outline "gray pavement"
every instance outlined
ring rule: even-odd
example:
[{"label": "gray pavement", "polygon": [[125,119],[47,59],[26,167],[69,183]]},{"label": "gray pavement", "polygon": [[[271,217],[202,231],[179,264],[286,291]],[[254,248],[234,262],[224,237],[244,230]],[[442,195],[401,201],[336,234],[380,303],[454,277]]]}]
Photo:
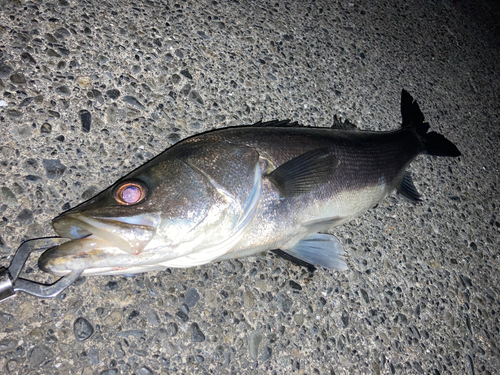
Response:
[{"label": "gray pavement", "polygon": [[[319,268],[312,277],[306,270],[268,254],[189,269],[172,269],[129,277],[84,277],[57,298],[44,300],[21,294],[0,304],[0,373],[11,374],[417,374],[500,374],[499,206],[500,14],[497,1],[338,1],[136,1],[0,1],[0,7],[0,263],[7,267],[16,248],[26,239],[52,235],[51,218],[89,198],[180,139],[211,129],[275,119],[292,119],[311,126],[331,126],[335,114],[353,121],[360,129],[385,130],[398,128],[400,89],[405,88],[417,99],[432,128],[454,141],[464,156],[455,159],[420,156],[410,169],[425,202],[415,206],[393,196],[358,219],[334,231],[348,252],[349,271],[333,273]],[[37,268],[35,255],[25,270],[24,277],[46,281],[54,280]]]}]

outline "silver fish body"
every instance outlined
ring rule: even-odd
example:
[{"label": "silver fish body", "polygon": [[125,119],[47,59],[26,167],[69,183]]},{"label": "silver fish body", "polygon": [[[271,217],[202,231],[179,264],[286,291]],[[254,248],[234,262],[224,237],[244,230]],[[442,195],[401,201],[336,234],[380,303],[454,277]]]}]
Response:
[{"label": "silver fish body", "polygon": [[361,215],[396,189],[412,200],[420,199],[405,169],[416,156],[423,153],[441,156],[460,156],[458,149],[441,135],[430,131],[416,103],[407,92],[403,90],[402,99],[403,127],[390,133],[303,127],[254,125],[217,130],[195,136],[178,143],[122,179],[92,199],[54,219],[53,226],[57,233],[73,240],[45,252],[39,260],[40,269],[57,274],[68,274],[71,270],[84,269],[86,275],[129,274],[173,267],[191,267],[211,262],[245,256],[277,248],[294,258],[335,270],[346,269],[342,247],[334,236],[321,233]]}]

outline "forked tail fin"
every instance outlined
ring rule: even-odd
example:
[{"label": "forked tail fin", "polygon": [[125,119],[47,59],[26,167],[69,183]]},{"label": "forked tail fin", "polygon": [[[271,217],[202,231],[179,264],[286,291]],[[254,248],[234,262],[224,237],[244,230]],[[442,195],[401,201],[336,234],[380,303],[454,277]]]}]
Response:
[{"label": "forked tail fin", "polygon": [[402,128],[413,128],[421,138],[423,142],[425,150],[424,152],[430,155],[436,156],[459,157],[461,154],[457,147],[450,141],[440,134],[435,132],[428,132],[430,127],[428,123],[424,121],[424,116],[421,111],[418,104],[408,92],[403,88],[401,98]]}]

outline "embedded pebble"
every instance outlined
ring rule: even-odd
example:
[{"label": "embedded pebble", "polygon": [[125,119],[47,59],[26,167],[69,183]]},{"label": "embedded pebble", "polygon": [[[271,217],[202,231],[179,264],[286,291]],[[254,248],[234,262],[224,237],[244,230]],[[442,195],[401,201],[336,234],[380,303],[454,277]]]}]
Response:
[{"label": "embedded pebble", "polygon": [[48,360],[52,360],[53,356],[53,352],[48,346],[44,345],[36,345],[28,351],[28,359],[32,368],[36,368],[44,363]]},{"label": "embedded pebble", "polygon": [[81,128],[83,132],[89,132],[91,127],[91,123],[92,121],[90,112],[86,110],[80,110],[79,113],[81,124]]},{"label": "embedded pebble", "polygon": [[156,326],[160,325],[161,322],[159,317],[157,313],[153,310],[149,310],[146,315],[146,317],[148,321],[151,325]]},{"label": "embedded pebble", "polygon": [[50,179],[55,179],[53,178],[61,177],[66,169],[66,166],[61,163],[60,159],[43,159],[42,161],[42,165],[44,168],[46,172],[46,176]]},{"label": "embedded pebble", "polygon": [[94,332],[94,328],[90,322],[86,319],[83,317],[78,317],[75,321],[73,326],[74,334],[77,340],[80,341],[84,341],[90,338]]},{"label": "embedded pebble", "polygon": [[27,97],[29,98],[25,98],[19,105],[19,107],[24,107],[29,105],[34,99],[33,97]]},{"label": "embedded pebble", "polygon": [[5,112],[9,115],[8,116],[15,118],[22,117],[23,113],[23,112],[14,109],[10,109]]},{"label": "embedded pebble", "polygon": [[263,351],[261,358],[261,361],[264,362],[271,358],[272,354],[272,349],[270,347],[266,346]]},{"label": "embedded pebble", "polygon": [[20,223],[24,225],[29,224],[33,221],[33,214],[32,210],[28,209],[24,209],[20,211],[16,218]]},{"label": "embedded pebble", "polygon": [[120,91],[116,89],[111,89],[107,91],[106,90],[106,95],[110,98],[114,100],[119,98],[120,95]]},{"label": "embedded pebble", "polygon": [[0,77],[5,78],[6,78],[10,75],[9,74],[14,70],[9,66],[0,62]]},{"label": "embedded pebble", "polygon": [[167,140],[171,143],[169,144],[174,144],[180,141],[181,139],[180,135],[176,133],[172,133],[168,135],[167,136]]},{"label": "embedded pebble", "polygon": [[118,290],[119,288],[119,284],[115,281],[110,281],[105,285],[104,289],[107,291],[111,291]]},{"label": "embedded pebble", "polygon": [[17,200],[13,192],[7,187],[3,186],[0,190],[0,195],[1,199],[0,200],[2,203],[12,207],[13,206],[17,205]]},{"label": "embedded pebble", "polygon": [[185,84],[180,91],[180,93],[184,95],[185,96],[187,96],[191,90],[191,85],[189,84]]},{"label": "embedded pebble", "polygon": [[192,308],[193,307],[194,307],[199,300],[200,298],[200,296],[198,292],[195,288],[190,288],[185,294],[185,296],[184,301],[186,305]]},{"label": "embedded pebble", "polygon": [[182,322],[187,322],[189,320],[189,316],[185,312],[181,311],[179,311],[176,313],[176,317]]},{"label": "embedded pebble", "polygon": [[69,87],[65,85],[61,85],[63,86],[60,86],[55,89],[56,93],[57,93],[62,96],[67,96],[71,95],[71,91]]},{"label": "embedded pebble", "polygon": [[342,324],[343,322],[344,327],[348,327],[349,323],[349,315],[347,311],[344,311],[342,314],[341,318]]},{"label": "embedded pebble", "polygon": [[141,366],[137,371],[137,374],[140,375],[151,375],[155,373],[149,368],[145,366]]},{"label": "embedded pebble", "polygon": [[181,70],[180,73],[181,74],[185,77],[189,79],[192,79],[193,78],[187,69],[183,70]]},{"label": "embedded pebble", "polygon": [[251,333],[248,340],[248,344],[249,354],[252,359],[257,360],[258,356],[259,347],[264,337],[262,334],[261,330],[256,330]]},{"label": "embedded pebble", "polygon": [[19,362],[16,360],[11,360],[7,362],[6,367],[7,371],[10,373],[14,373],[18,370],[19,366]]},{"label": "embedded pebble", "polygon": [[243,293],[243,301],[246,308],[252,308],[254,304],[255,300],[255,297],[252,291],[248,290]]},{"label": "embedded pebble", "polygon": [[87,88],[91,87],[93,81],[92,77],[86,76],[81,76],[77,78],[77,83],[81,86],[85,88]]},{"label": "embedded pebble", "polygon": [[276,298],[277,304],[280,309],[285,312],[289,312],[290,311],[293,304],[293,300],[287,295],[283,293],[278,293],[277,297]]},{"label": "embedded pebble", "polygon": [[190,310],[187,304],[183,303],[180,307],[180,311],[187,315],[187,313],[188,315]]},{"label": "embedded pebble", "polygon": [[191,333],[191,340],[194,342],[201,342],[205,341],[205,336],[204,334],[199,327],[197,323],[192,323],[190,327]]},{"label": "embedded pebble", "polygon": [[192,100],[201,105],[204,105],[204,101],[200,94],[197,91],[193,90],[192,90],[189,95]]},{"label": "embedded pebble", "polygon": [[89,359],[90,359],[92,364],[96,366],[99,362],[99,350],[92,348],[90,348],[87,354]]},{"label": "embedded pebble", "polygon": [[18,341],[13,339],[9,339],[7,338],[0,341],[0,352],[8,351],[14,349],[17,344]]},{"label": "embedded pebble", "polygon": [[140,315],[139,311],[135,310],[133,310],[130,314],[127,319],[128,322],[132,320]]},{"label": "embedded pebble", "polygon": [[141,109],[145,109],[145,108],[134,96],[130,96],[128,95],[123,97],[123,100],[127,103],[137,107]]},{"label": "embedded pebble", "polygon": [[113,327],[117,325],[121,321],[123,314],[122,316],[122,311],[119,309],[115,309],[104,319],[104,323],[108,325]]},{"label": "embedded pebble", "polygon": [[172,337],[176,335],[178,332],[178,327],[176,323],[172,322],[171,322],[169,323],[168,323],[166,331],[167,331],[168,335]]},{"label": "embedded pebble", "polygon": [[289,284],[292,289],[298,290],[302,290],[302,286],[294,281],[293,280],[289,280]]},{"label": "embedded pebble", "polygon": [[146,288],[150,295],[154,297],[158,294],[157,293],[155,289],[154,284],[148,276],[145,276],[144,279],[144,283],[145,281]]},{"label": "embedded pebble", "polygon": [[118,337],[126,337],[131,336],[139,338],[140,337],[144,336],[145,332],[145,330],[137,329],[131,329],[133,330],[128,330],[119,332],[115,335]]},{"label": "embedded pebble", "polygon": [[52,57],[56,57],[58,58],[62,56],[53,49],[52,48],[48,48],[46,52],[48,56]]},{"label": "embedded pebble", "polygon": [[53,119],[57,119],[61,117],[59,112],[50,110],[47,111],[47,112],[50,116]]},{"label": "embedded pebble", "polygon": [[11,82],[15,84],[25,84],[26,82],[25,76],[21,73],[15,73],[10,76],[10,78]]}]

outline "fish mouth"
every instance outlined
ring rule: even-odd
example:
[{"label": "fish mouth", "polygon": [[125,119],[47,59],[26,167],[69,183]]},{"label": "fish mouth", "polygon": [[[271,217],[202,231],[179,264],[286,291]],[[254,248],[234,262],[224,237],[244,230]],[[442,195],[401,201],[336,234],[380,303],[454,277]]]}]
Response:
[{"label": "fish mouth", "polygon": [[144,262],[144,256],[140,255],[153,238],[155,234],[159,220],[142,216],[110,218],[104,217],[91,217],[78,213],[62,214],[52,222],[55,230],[61,237],[72,239],[70,241],[50,249],[43,253],[38,262],[39,268],[44,271],[59,275],[64,275],[74,270],[84,270],[83,275],[100,274],[126,273],[126,269],[135,264]]}]

